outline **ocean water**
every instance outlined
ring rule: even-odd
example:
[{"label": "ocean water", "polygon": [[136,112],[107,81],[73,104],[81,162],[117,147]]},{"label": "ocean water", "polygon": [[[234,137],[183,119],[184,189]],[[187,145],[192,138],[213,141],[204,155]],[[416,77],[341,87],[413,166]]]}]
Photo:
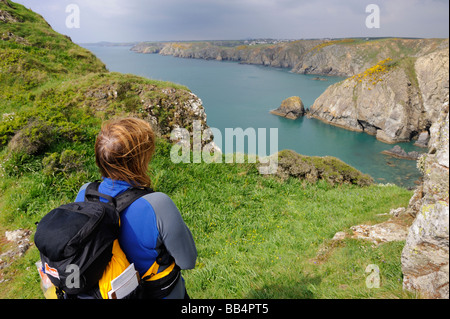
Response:
[{"label": "ocean water", "polygon": [[[369,174],[379,183],[393,183],[405,187],[415,187],[415,182],[421,177],[414,161],[396,159],[380,153],[391,148],[395,145],[384,144],[368,134],[353,132],[326,124],[318,120],[304,117],[294,121],[269,114],[270,110],[278,108],[283,100],[292,96],[300,96],[307,108],[331,85],[344,79],[337,77],[326,77],[326,81],[313,80],[317,76],[293,74],[287,70],[254,65],[244,65],[234,62],[224,62],[177,58],[152,54],[139,54],[130,51],[130,47],[106,47],[89,45],[85,47],[102,60],[110,71],[133,74],[153,79],[173,82],[187,86],[194,93],[202,99],[207,115],[208,126],[219,129],[225,138],[225,128],[254,128],[257,132],[259,128],[267,128],[267,140],[269,140],[270,128],[278,128],[278,150],[291,149],[300,154],[311,156],[334,156],[363,172]],[[415,150],[421,152],[425,150],[416,147],[411,143],[401,143],[400,146],[408,152]]]}]

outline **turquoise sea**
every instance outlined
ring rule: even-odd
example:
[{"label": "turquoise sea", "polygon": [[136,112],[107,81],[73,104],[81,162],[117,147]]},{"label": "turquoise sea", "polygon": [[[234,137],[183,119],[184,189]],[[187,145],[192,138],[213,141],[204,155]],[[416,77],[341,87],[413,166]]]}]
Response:
[{"label": "turquoise sea", "polygon": [[[421,177],[414,161],[397,159],[381,154],[383,150],[391,149],[394,145],[385,144],[366,134],[354,132],[332,126],[315,119],[301,118],[295,121],[286,119],[270,114],[270,110],[278,108],[283,100],[292,96],[300,96],[307,108],[331,85],[344,79],[336,77],[326,77],[327,81],[313,80],[317,76],[293,74],[287,69],[280,69],[254,65],[244,65],[234,62],[224,62],[178,58],[153,54],[140,54],[130,51],[130,47],[109,47],[89,45],[86,47],[105,63],[109,70],[138,75],[153,79],[174,82],[187,86],[190,90],[202,99],[208,118],[208,126],[219,129],[225,137],[225,128],[255,128],[267,128],[267,138],[269,138],[269,128],[278,128],[279,150],[290,149],[304,155],[313,156],[333,156],[372,176],[378,183],[393,183],[405,187],[415,187],[415,182]],[[401,143],[400,146],[408,152],[415,150],[424,152],[410,143]]]}]

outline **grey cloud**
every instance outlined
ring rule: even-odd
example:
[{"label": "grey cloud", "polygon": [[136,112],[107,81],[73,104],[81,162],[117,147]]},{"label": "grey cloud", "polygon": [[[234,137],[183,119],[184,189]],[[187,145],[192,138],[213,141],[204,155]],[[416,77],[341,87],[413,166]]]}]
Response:
[{"label": "grey cloud", "polygon": [[[448,16],[449,2],[444,0],[328,0],[152,0],[15,0],[42,14],[57,31],[68,35],[78,42],[115,41],[178,40],[237,39],[249,37],[299,38],[315,38],[365,36],[432,37],[448,37]],[[65,25],[65,7],[71,3],[79,4],[81,12],[81,29],[67,29]],[[365,24],[366,14],[365,7],[371,3],[379,4],[381,11],[381,29],[366,29]]]}]

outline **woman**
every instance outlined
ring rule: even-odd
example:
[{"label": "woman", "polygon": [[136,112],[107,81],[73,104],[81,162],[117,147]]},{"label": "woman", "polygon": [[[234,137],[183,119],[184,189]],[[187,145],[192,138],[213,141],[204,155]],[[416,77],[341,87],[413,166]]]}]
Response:
[{"label": "woman", "polygon": [[[184,222],[178,209],[171,199],[163,193],[152,193],[137,200],[122,213],[119,240],[120,245],[130,263],[134,263],[136,269],[142,277],[154,263],[160,253],[165,250],[174,260],[176,265],[182,269],[194,269],[197,253],[192,234]],[[143,120],[132,118],[125,118],[107,122],[103,125],[100,133],[97,138],[95,146],[96,163],[100,170],[103,180],[98,189],[100,193],[114,197],[122,193],[131,187],[151,187],[151,182],[148,172],[148,166],[155,149],[155,136],[149,124]],[[185,287],[184,280],[180,275],[178,280],[171,285],[172,290],[166,299],[183,299],[188,298]],[[77,197],[77,202],[83,202],[87,185],[82,187]],[[163,271],[168,266],[159,268],[159,273]]]}]

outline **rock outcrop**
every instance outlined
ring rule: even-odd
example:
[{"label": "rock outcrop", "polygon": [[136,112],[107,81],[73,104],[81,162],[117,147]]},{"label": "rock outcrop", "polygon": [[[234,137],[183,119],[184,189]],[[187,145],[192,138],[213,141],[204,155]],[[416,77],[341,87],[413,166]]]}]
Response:
[{"label": "rock outcrop", "polygon": [[[17,259],[23,256],[27,251],[33,244],[30,239],[32,232],[28,230],[19,229],[14,231],[6,231],[4,235],[5,239],[12,248],[0,254],[0,270],[8,267]],[[0,273],[0,284],[3,280]],[[0,235],[0,239],[3,239],[3,235]]]},{"label": "rock outcrop", "polygon": [[332,240],[337,241],[343,240],[347,238],[367,240],[371,242],[375,245],[396,241],[402,241],[406,240],[408,233],[408,220],[402,217],[394,216],[386,222],[374,225],[359,225],[350,227],[351,235],[346,232],[340,232],[336,233]]},{"label": "rock outcrop", "polygon": [[304,106],[303,101],[299,98],[301,97],[294,96],[284,100],[279,108],[270,112],[271,113],[278,116],[284,117],[290,119],[295,120],[302,116],[306,115],[306,110]]},{"label": "rock outcrop", "polygon": [[373,179],[368,175],[363,173],[334,157],[314,157],[304,156],[290,150],[284,150],[273,156],[278,156],[278,168],[275,175],[282,179],[286,179],[290,177],[301,179],[311,183],[315,183],[319,180],[324,180],[332,185],[347,184],[352,184],[360,186],[368,186],[373,184]]},{"label": "rock outcrop", "polygon": [[[169,139],[172,131],[177,128],[187,128],[191,126],[194,121],[200,121],[203,127],[207,130],[207,116],[201,99],[186,88],[164,87],[150,83],[146,83],[140,78],[136,76],[113,73],[101,75],[102,80],[100,84],[95,83],[98,76],[92,75],[91,86],[86,89],[80,88],[86,100],[84,103],[97,112],[101,112],[107,110],[116,105],[123,107],[134,116],[140,117],[148,121],[152,126],[158,136]],[[77,83],[72,86],[77,88]]]},{"label": "rock outcrop", "polygon": [[[85,106],[94,117],[100,117],[107,113],[112,115],[123,112],[129,115],[141,118],[149,122],[157,136],[169,140],[172,131],[179,128],[189,128],[194,121],[199,121],[204,129],[208,129],[207,116],[201,99],[184,87],[161,86],[132,75],[124,75],[116,73],[108,73],[106,74],[93,74],[73,80],[68,80],[65,85],[61,85],[54,91],[63,96],[71,96],[72,92],[76,91],[78,95],[72,97],[72,103]],[[15,127],[10,127],[7,135],[3,136],[4,142],[8,147],[9,153],[21,153],[32,155],[45,153],[49,147],[59,139],[64,138],[70,141],[77,136],[77,129],[69,124],[70,129],[65,129],[64,125],[58,126],[45,118],[14,114],[10,116],[15,120],[25,124]],[[37,96],[36,100],[45,100],[44,96]],[[206,139],[202,143],[207,144],[211,141]],[[90,84],[86,88],[86,83]]]},{"label": "rock outcrop", "polygon": [[418,161],[418,165],[424,174],[424,181],[422,186],[417,189],[407,209],[407,213],[411,214],[415,219],[410,229],[402,255],[402,268],[404,276],[404,289],[419,291],[425,298],[449,298],[449,113],[448,102],[446,102],[440,113],[439,120],[435,122],[431,128],[430,152]]},{"label": "rock outcrop", "polygon": [[[12,22],[16,22],[19,21],[8,12],[6,11],[0,10],[0,22],[7,23]],[[6,3],[9,5],[7,2]]]},{"label": "rock outcrop", "polygon": [[329,87],[315,102],[310,111],[310,115],[327,123],[348,129],[375,135],[380,140],[387,143],[406,142],[418,137],[420,133],[428,132],[432,124],[436,121],[449,92],[449,56],[448,47],[419,58],[407,58],[396,61],[385,59],[362,73]]},{"label": "rock outcrop", "polygon": [[402,159],[413,160],[418,160],[421,154],[420,153],[415,151],[411,152],[407,152],[402,148],[400,146],[396,145],[395,147],[390,150],[386,150],[381,152],[383,154]]},{"label": "rock outcrop", "polygon": [[420,147],[424,148],[428,148],[428,144],[430,139],[430,136],[428,131],[427,131],[420,133],[420,134],[417,141],[416,141],[414,145]]}]

